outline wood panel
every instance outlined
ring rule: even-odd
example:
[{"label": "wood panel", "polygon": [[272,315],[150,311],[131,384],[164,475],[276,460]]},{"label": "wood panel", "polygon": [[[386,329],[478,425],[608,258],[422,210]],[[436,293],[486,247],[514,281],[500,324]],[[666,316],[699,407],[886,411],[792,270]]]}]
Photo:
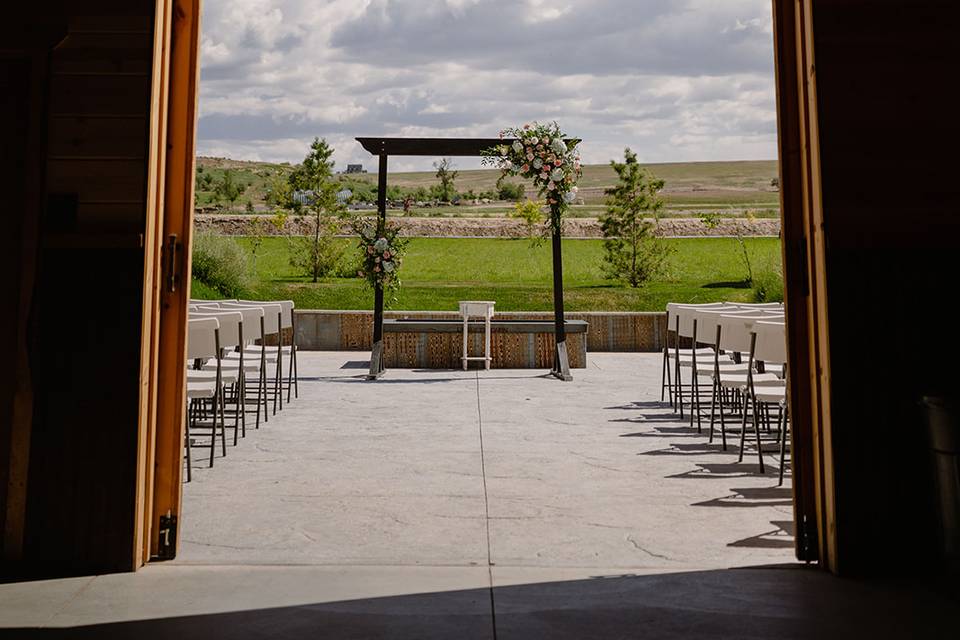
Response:
[{"label": "wood panel", "polygon": [[[113,28],[75,38],[62,54],[52,53],[49,92],[53,114],[48,124],[47,194],[70,194],[56,206],[78,200],[77,219],[65,225],[49,217],[43,221],[31,334],[36,337],[30,351],[35,395],[29,466],[24,555],[25,564],[33,575],[64,575],[130,570],[136,567],[136,509],[137,477],[141,326],[144,256],[139,239],[144,230],[144,186],[147,180],[145,115],[150,103],[150,82],[140,74],[113,70],[104,76],[103,62],[128,55],[130,42],[140,42],[134,49],[149,51],[153,36],[149,28],[119,37]],[[128,128],[106,136],[106,124],[78,136],[83,126],[133,114],[140,117],[124,121]],[[123,2],[122,12],[140,22],[153,16],[151,2]],[[93,0],[81,4],[86,13],[108,12],[120,2]],[[114,209],[91,225],[99,202],[110,202]],[[61,118],[70,114],[87,116],[86,122]]]},{"label": "wood panel", "polygon": [[140,116],[128,118],[114,118],[69,116],[51,119],[49,133],[50,138],[49,153],[53,157],[62,159],[87,158],[102,156],[115,158],[142,159],[144,155],[144,142],[147,138],[147,121]]}]

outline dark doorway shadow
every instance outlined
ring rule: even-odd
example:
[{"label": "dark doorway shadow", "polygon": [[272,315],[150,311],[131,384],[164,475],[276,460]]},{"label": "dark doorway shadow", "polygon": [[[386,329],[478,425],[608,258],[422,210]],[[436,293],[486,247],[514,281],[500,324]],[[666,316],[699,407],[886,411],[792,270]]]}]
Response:
[{"label": "dark doorway shadow", "polygon": [[[265,638],[432,639],[566,640],[591,638],[698,639],[752,638],[793,639],[950,637],[956,621],[951,601],[921,586],[867,584],[839,579],[821,571],[791,565],[665,574],[597,576],[583,579],[339,601],[301,602],[286,606],[193,615],[176,615],[177,597],[171,600],[169,616],[66,627],[22,628],[0,629],[0,637],[22,640],[98,639],[261,640]],[[104,616],[130,617],[131,612],[115,602],[103,601]]]}]

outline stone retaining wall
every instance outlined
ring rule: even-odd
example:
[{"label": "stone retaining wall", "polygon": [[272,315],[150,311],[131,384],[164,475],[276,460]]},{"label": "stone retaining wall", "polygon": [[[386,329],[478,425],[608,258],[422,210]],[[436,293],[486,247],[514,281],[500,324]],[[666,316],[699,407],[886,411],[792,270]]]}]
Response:
[{"label": "stone retaining wall", "polygon": [[[570,320],[583,320],[588,323],[586,351],[591,352],[656,352],[662,349],[666,333],[666,315],[660,312],[568,312],[565,317]],[[305,350],[346,350],[369,351],[372,347],[372,311],[296,310],[296,331],[299,348]],[[441,311],[421,312],[387,311],[384,318],[437,319],[459,319],[459,313]],[[496,313],[496,319],[536,319],[551,320],[554,314],[547,312]]]},{"label": "stone retaining wall", "polygon": [[[464,237],[521,238],[527,235],[523,223],[511,218],[431,218],[409,217],[405,218],[390,218],[400,224],[402,234],[411,237]],[[660,221],[658,235],[666,237],[733,236],[739,231],[746,236],[778,236],[780,231],[780,219],[761,218],[750,220],[742,218],[721,218],[716,228],[707,227],[698,218],[665,218]],[[248,235],[250,231],[250,221],[259,216],[213,214],[196,214],[195,227],[202,231],[213,231],[225,235]],[[590,218],[570,218],[565,221],[565,238],[601,238],[602,234],[598,220]],[[292,235],[311,235],[314,228],[311,219],[292,216],[287,219],[286,233]],[[262,224],[262,234],[267,235],[281,235],[273,224]]]}]

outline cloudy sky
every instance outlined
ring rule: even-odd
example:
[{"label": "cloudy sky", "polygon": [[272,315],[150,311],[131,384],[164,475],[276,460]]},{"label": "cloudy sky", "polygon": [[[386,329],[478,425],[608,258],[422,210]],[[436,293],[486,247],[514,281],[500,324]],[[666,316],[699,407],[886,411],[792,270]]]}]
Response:
[{"label": "cloudy sky", "polygon": [[[298,162],[314,136],[324,137],[335,146],[337,166],[358,161],[373,169],[373,159],[352,140],[360,135],[495,137],[501,128],[535,120],[557,120],[568,134],[582,138],[585,163],[606,163],[629,145],[646,162],[776,158],[776,128],[770,0],[205,0],[202,28],[202,67],[198,153],[242,159]],[[428,169],[433,159],[396,158],[390,169]],[[457,159],[459,167],[474,166],[471,160]]]}]

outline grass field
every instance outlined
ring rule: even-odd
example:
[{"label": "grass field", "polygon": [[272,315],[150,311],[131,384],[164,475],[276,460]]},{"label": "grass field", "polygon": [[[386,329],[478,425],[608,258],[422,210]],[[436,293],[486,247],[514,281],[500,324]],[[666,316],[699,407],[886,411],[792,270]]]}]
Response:
[{"label": "grass field", "polygon": [[[551,251],[548,245],[532,250],[526,240],[496,239],[436,239],[412,238],[402,271],[403,287],[393,309],[404,310],[455,310],[460,299],[488,299],[497,301],[497,309],[504,311],[546,311],[552,309]],[[601,271],[602,240],[564,240],[565,307],[571,311],[662,310],[668,301],[697,302],[752,299],[752,291],[743,284],[746,272],[736,240],[728,238],[667,239],[674,249],[666,275],[638,290],[605,280]],[[352,278],[330,278],[314,285],[289,266],[287,241],[283,238],[266,238],[258,254],[256,269],[258,281],[246,295],[262,299],[294,299],[298,308],[333,309],[372,309],[373,295],[360,279]],[[775,269],[780,262],[779,241],[774,238],[750,238],[746,240],[754,271]],[[193,297],[221,297],[195,281]],[[239,239],[241,244],[249,248],[249,240]]]}]

